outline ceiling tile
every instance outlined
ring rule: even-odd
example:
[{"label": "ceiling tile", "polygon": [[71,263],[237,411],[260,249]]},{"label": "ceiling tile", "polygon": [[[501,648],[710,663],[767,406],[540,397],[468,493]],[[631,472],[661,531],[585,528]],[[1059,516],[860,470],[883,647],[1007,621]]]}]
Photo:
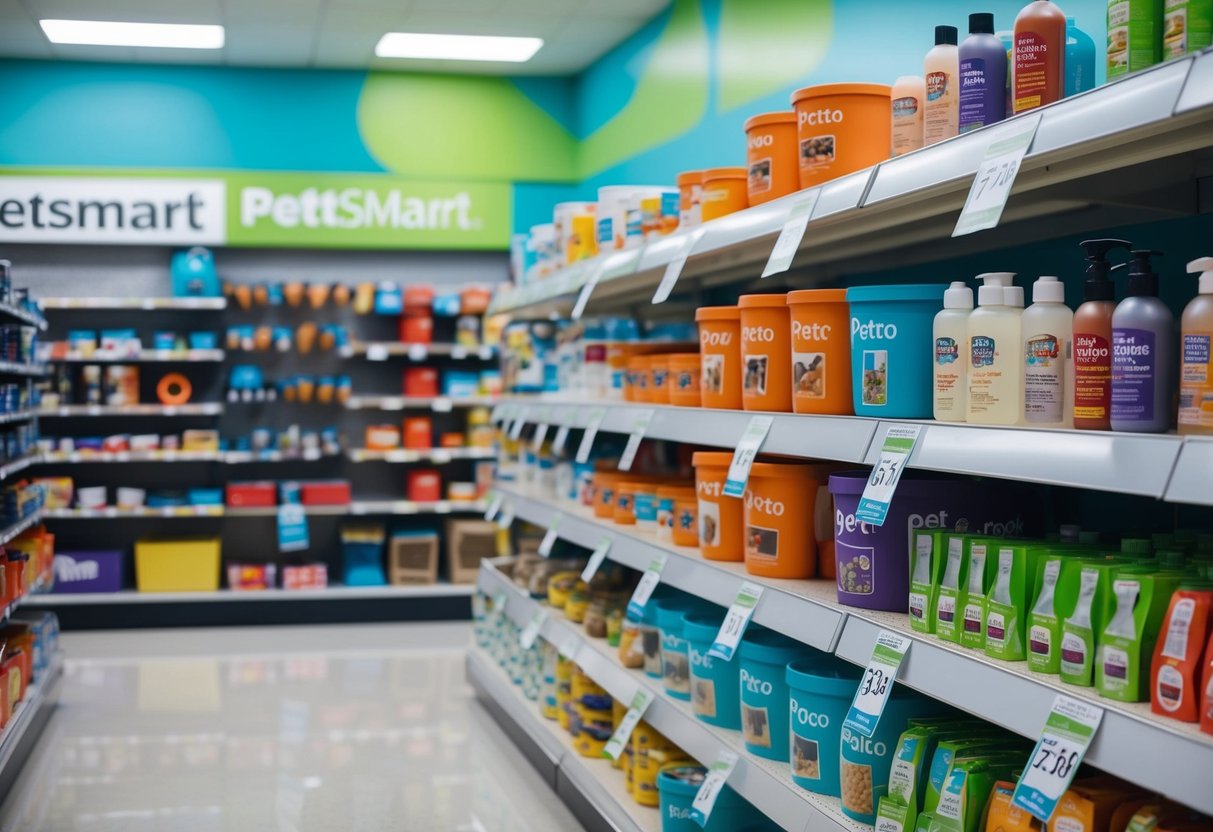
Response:
[{"label": "ceiling tile", "polygon": [[222,14],[219,0],[201,0],[186,2],[182,0],[106,0],[102,3],[85,0],[27,0],[28,9],[36,19],[53,18],[96,20],[111,20],[137,22],[196,23],[222,23]]}]

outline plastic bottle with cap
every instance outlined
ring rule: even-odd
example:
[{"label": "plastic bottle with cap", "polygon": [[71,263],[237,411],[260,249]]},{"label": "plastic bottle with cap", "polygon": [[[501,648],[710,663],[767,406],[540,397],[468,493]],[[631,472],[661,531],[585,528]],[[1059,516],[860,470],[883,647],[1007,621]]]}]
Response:
[{"label": "plastic bottle with cap", "polygon": [[1213,321],[1213,257],[1202,257],[1187,264],[1188,273],[1199,274],[1198,293],[1186,306],[1181,319],[1181,356],[1178,430],[1182,434],[1196,434],[1213,435]]},{"label": "plastic bottle with cap", "polygon": [[963,281],[954,281],[944,293],[944,308],[935,316],[933,326],[934,362],[933,366],[934,386],[933,410],[935,419],[940,421],[963,422],[966,418],[967,388],[968,384],[966,351],[968,342],[968,321],[974,305],[973,292]]},{"label": "plastic bottle with cap", "polygon": [[1022,406],[1021,311],[1007,304],[1008,300],[1015,301],[1008,291],[1015,273],[990,273],[977,276],[985,283],[978,290],[978,307],[968,316],[969,378],[966,417],[968,422],[979,424],[1014,425],[1021,418]]},{"label": "plastic bottle with cap", "polygon": [[941,25],[935,27],[935,45],[927,54],[924,61],[924,71],[926,94],[924,109],[924,141],[927,146],[957,135],[959,130],[959,67],[958,34],[957,27]]},{"label": "plastic bottle with cap", "polygon": [[1112,371],[1111,426],[1114,431],[1148,432],[1166,432],[1172,424],[1172,390],[1171,376],[1174,366],[1174,318],[1169,308],[1159,298],[1158,276],[1152,270],[1151,257],[1163,254],[1150,250],[1134,250],[1128,277],[1127,297],[1115,308],[1112,319],[1112,340],[1113,354]]},{"label": "plastic bottle with cap", "polygon": [[1064,285],[1056,276],[1042,276],[1033,284],[1033,304],[1023,313],[1022,322],[1024,353],[1024,424],[1041,427],[1073,427],[1072,349],[1073,327],[1073,312],[1065,305]]},{"label": "plastic bottle with cap", "polygon": [[1002,121],[1006,116],[1006,54],[1001,41],[994,33],[994,14],[986,12],[969,14],[969,35],[959,46],[959,131],[963,133]]},{"label": "plastic bottle with cap", "polygon": [[1128,251],[1133,247],[1129,241],[1110,238],[1086,240],[1081,243],[1088,261],[1084,291],[1084,302],[1076,309],[1073,321],[1073,383],[1074,393],[1073,422],[1076,429],[1110,430],[1112,332],[1112,318],[1115,308],[1115,288],[1110,276],[1113,266],[1107,259],[1108,253],[1118,248]]}]

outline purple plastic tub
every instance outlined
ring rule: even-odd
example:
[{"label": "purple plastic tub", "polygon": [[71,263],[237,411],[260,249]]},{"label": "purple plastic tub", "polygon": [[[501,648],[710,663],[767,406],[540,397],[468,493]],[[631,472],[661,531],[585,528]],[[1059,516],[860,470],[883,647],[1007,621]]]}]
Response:
[{"label": "purple plastic tub", "polygon": [[124,555],[122,551],[99,550],[91,551],[59,552],[54,555],[54,593],[88,593],[117,592],[121,590]]},{"label": "purple plastic tub", "polygon": [[882,527],[856,521],[855,514],[870,471],[858,470],[831,474],[828,487],[834,498],[835,552],[838,602],[862,608],[904,612],[908,610],[910,549],[915,528],[943,528],[1002,537],[1021,537],[1030,532],[1012,488],[1003,483],[940,478],[908,471],[902,476]]}]

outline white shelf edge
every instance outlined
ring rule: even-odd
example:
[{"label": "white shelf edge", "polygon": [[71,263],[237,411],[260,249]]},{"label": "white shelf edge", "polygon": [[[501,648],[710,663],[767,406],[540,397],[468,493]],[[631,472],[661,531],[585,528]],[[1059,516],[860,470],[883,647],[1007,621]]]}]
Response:
[{"label": "white shelf edge", "polygon": [[34,512],[26,517],[7,527],[0,530],[0,546],[4,545],[12,541],[22,533],[39,522],[39,520],[46,516],[45,510],[40,510]]},{"label": "white shelf edge", "polygon": [[0,466],[0,482],[15,474],[41,462],[43,457],[37,453],[32,453]]},{"label": "white shelf edge", "polygon": [[227,299],[220,297],[153,298],[131,297],[44,297],[35,299],[43,309],[67,310],[71,309],[88,310],[116,309],[133,310],[222,310],[227,308]]},{"label": "white shelf edge", "polygon": [[[391,358],[410,357],[415,353],[419,355],[421,360],[429,356],[449,357],[458,360],[472,360],[485,361],[494,359],[497,354],[497,347],[490,345],[465,345],[449,343],[413,344],[391,341],[386,342],[360,342],[338,349],[342,358],[366,358],[368,353],[372,351]],[[371,357],[372,362],[380,359]]]},{"label": "white shelf edge", "polygon": [[429,461],[439,464],[447,461],[495,459],[497,455],[493,448],[474,448],[463,447],[453,448],[405,449],[401,448],[383,451],[369,450],[363,448],[347,449],[346,456],[351,462],[360,463],[367,462],[410,463],[422,461]]},{"label": "white shelf edge", "polygon": [[158,362],[171,363],[213,363],[225,361],[226,352],[221,349],[191,349],[183,351],[150,349],[131,354],[116,352],[106,352],[98,351],[91,355],[72,353],[62,357],[52,357],[47,360],[51,363],[121,363],[125,362],[138,363]]},{"label": "white shelf edge", "polygon": [[[112,506],[98,509],[65,508],[45,509],[40,513],[43,518],[70,520],[112,520],[142,518],[171,519],[244,518],[272,518],[277,516],[279,506],[234,507],[225,505],[207,506],[183,506],[120,508]],[[426,502],[401,500],[397,501],[354,501],[346,505],[313,505],[304,507],[307,516],[441,515],[484,512],[484,501],[444,501]],[[4,542],[1,532],[0,543]]]},{"label": "white shelf edge", "polygon": [[47,364],[42,364],[26,362],[22,362],[0,361],[0,376],[44,377],[49,373],[49,367]]},{"label": "white shelf edge", "polygon": [[283,602],[309,600],[334,601],[356,599],[430,597],[469,597],[475,590],[474,584],[439,584],[431,585],[368,587],[353,587],[335,586],[322,589],[292,590],[277,588],[273,589],[241,591],[224,590],[195,592],[142,592],[129,590],[111,593],[42,593],[29,595],[21,601],[24,606],[47,607],[89,605],[118,605],[148,603],[232,603],[266,601]]},{"label": "white shelf edge", "polygon": [[230,465],[262,463],[297,462],[309,462],[337,459],[337,454],[308,453],[284,455],[278,452],[224,451],[161,451],[131,451],[115,452],[75,451],[71,452],[55,451],[41,454],[37,461],[48,464],[105,464],[217,462]]},{"label": "white shelf edge", "polygon": [[29,409],[4,413],[0,413],[0,424],[7,424],[22,421],[27,421],[36,417],[43,412],[39,409]]},{"label": "white shelf edge", "polygon": [[43,677],[27,688],[25,698],[18,703],[8,723],[0,733],[0,770],[8,766],[17,748],[41,709],[55,706],[58,700],[64,668],[64,660],[61,654],[56,654],[51,660]]},{"label": "white shelf edge", "polygon": [[143,404],[133,405],[70,405],[40,409],[35,412],[42,417],[59,417],[64,418],[110,416],[166,416],[220,415],[225,408],[222,402],[206,402],[180,405]]},{"label": "white shelf edge", "polygon": [[411,409],[431,409],[438,413],[451,408],[465,408],[495,405],[499,400],[495,397],[449,397],[445,396],[427,397],[381,396],[351,396],[343,406],[348,410],[373,410],[396,411]]},{"label": "white shelf edge", "polygon": [[1213,436],[1189,436],[1184,438],[1174,469],[1167,486],[1165,498],[1168,502],[1213,506]]}]

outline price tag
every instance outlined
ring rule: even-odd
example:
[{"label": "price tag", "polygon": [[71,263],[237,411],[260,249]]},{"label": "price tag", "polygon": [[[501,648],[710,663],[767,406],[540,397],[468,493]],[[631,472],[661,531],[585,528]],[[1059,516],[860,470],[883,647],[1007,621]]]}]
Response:
[{"label": "price tag", "polygon": [[718,797],[739,760],[739,754],[725,748],[710,767],[693,801],[690,818],[701,827],[705,828]]},{"label": "price tag", "polygon": [[558,455],[562,453],[566,444],[570,430],[569,425],[565,424],[559,427],[553,440],[552,447],[553,453]]},{"label": "price tag", "polygon": [[451,462],[452,456],[448,450],[442,449],[434,449],[430,455],[431,461],[436,464],[445,464]]},{"label": "price tag", "polygon": [[497,520],[497,524],[500,529],[506,530],[510,528],[515,519],[515,511],[512,504],[506,504]]},{"label": "price tag", "polygon": [[1013,804],[1045,822],[1049,820],[1059,799],[1069,787],[1101,722],[1104,710],[1098,706],[1073,699],[1063,694],[1057,694],[1041,735],[1034,749],[1028,766],[1023,772],[1012,796]]},{"label": "price tag", "polygon": [[441,396],[433,399],[431,406],[433,412],[442,413],[450,413],[453,407],[453,402],[449,397]]},{"label": "price tag", "polygon": [[377,343],[367,345],[366,354],[367,360],[380,362],[385,361],[389,358],[389,351],[386,345]]},{"label": "price tag", "polygon": [[529,412],[529,408],[523,408],[513,423],[508,435],[510,439],[516,441],[520,439],[522,431],[525,426]]},{"label": "price tag", "polygon": [[851,707],[844,721],[844,726],[868,738],[873,736],[891,691],[902,661],[912,641],[906,636],[882,630],[878,635],[871,659],[862,677]]},{"label": "price tag", "polygon": [[559,654],[567,660],[575,662],[583,643],[574,632],[566,636],[558,648]]},{"label": "price tag", "polygon": [[484,516],[485,521],[491,521],[495,518],[502,507],[505,499],[505,495],[499,492],[495,492],[492,497],[486,510]]},{"label": "price tag", "polygon": [[485,345],[487,346],[481,346],[478,350],[478,357],[483,360],[491,360],[494,356],[494,347]]},{"label": "price tag", "polygon": [[1016,120],[996,134],[1001,137],[991,143],[978,167],[969,193],[952,235],[956,237],[996,227],[999,222],[1022,162],[1033,141],[1042,117],[1040,111]]},{"label": "price tag", "polygon": [[488,616],[491,618],[496,618],[504,614],[507,604],[507,595],[505,591],[500,591],[492,596],[493,604]]},{"label": "price tag", "polygon": [[723,493],[728,496],[739,498],[743,496],[751,467],[773,423],[773,416],[758,415],[751,418],[736,447],[727,475]]},{"label": "price tag", "polygon": [[644,609],[660,581],[660,577],[668,556],[667,552],[659,552],[652,560],[637,585],[627,607],[627,614],[637,621],[642,618]]},{"label": "price tag", "polygon": [[590,583],[605,560],[613,541],[611,538],[604,538],[599,543],[592,553],[586,565],[581,574],[581,580],[588,584]]},{"label": "price tag", "polygon": [[704,235],[706,229],[700,227],[692,231],[683,238],[671,261],[667,265],[663,277],[651,301],[653,305],[664,303],[669,297],[685,267],[686,262],[696,246]]},{"label": "price tag", "polygon": [[603,750],[603,755],[613,760],[618,758],[626,746],[634,729],[653,700],[654,694],[646,688],[640,688],[633,697],[628,709],[611,737],[606,744]]},{"label": "price tag", "polygon": [[535,614],[522,631],[519,638],[519,643],[522,649],[527,650],[531,649],[538,637],[541,630],[549,615],[547,608],[542,607],[537,610]]},{"label": "price tag", "polygon": [[626,472],[630,470],[646,431],[654,415],[654,409],[647,409],[639,412],[633,424],[633,429],[626,446],[618,462],[618,470]]},{"label": "price tag", "polygon": [[790,208],[783,227],[760,277],[765,278],[788,270],[801,244],[812,214],[820,195],[820,189],[814,189]]},{"label": "price tag", "polygon": [[561,516],[559,514],[554,515],[548,526],[547,531],[538,548],[538,554],[543,557],[549,557],[552,549],[558,538],[558,533],[557,529]]},{"label": "price tag", "polygon": [[531,447],[532,451],[537,454],[540,452],[549,430],[549,425],[546,423],[541,423],[537,425]]},{"label": "price tag", "polygon": [[734,655],[754,612],[756,606],[765,589],[762,585],[747,581],[742,585],[733,603],[729,609],[714,642],[708,651],[709,655],[718,657],[729,662]]},{"label": "price tag", "polygon": [[918,439],[922,425],[907,425],[902,426],[891,426],[886,433],[879,460],[871,473],[855,514],[857,520],[882,527],[899,480]]},{"label": "price tag", "polygon": [[309,535],[308,524],[305,510],[303,506],[297,503],[287,503],[280,506],[277,511],[278,548],[280,552],[293,552],[305,550],[309,547]]},{"label": "price tag", "polygon": [[581,465],[588,461],[594,440],[606,413],[604,408],[595,408],[590,413],[590,419],[584,430],[582,438],[574,460]]},{"label": "price tag", "polygon": [[425,361],[428,356],[427,348],[423,345],[419,344],[410,344],[407,352],[409,360],[416,362]]},{"label": "price tag", "polygon": [[571,314],[572,320],[579,320],[583,314],[593,292],[602,277],[606,258],[599,257],[595,263],[585,284],[583,285]]}]

